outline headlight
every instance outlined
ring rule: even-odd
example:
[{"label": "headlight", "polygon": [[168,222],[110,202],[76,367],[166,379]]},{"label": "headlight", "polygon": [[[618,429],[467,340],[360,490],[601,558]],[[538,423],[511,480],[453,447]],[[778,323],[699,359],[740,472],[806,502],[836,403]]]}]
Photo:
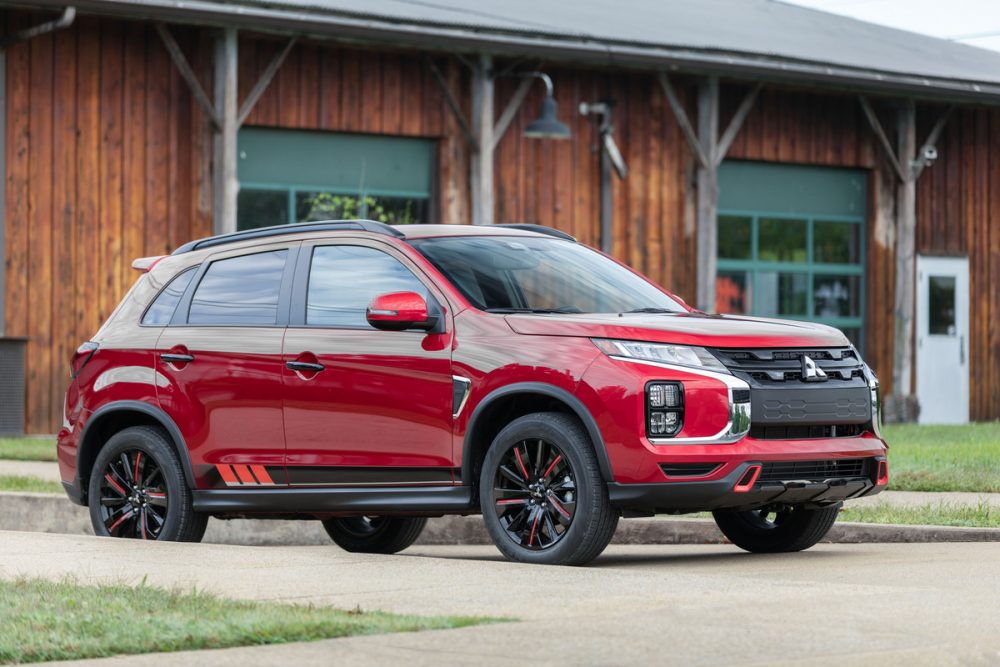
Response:
[{"label": "headlight", "polygon": [[667,344],[605,339],[592,339],[595,345],[609,356],[617,356],[689,367],[709,369],[718,372],[729,373],[725,366],[704,348],[700,347]]}]

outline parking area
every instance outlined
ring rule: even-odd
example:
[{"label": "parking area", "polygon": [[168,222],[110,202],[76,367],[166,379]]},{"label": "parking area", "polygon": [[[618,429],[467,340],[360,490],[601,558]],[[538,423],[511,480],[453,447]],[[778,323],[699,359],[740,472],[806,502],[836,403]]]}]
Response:
[{"label": "parking area", "polygon": [[[589,568],[536,567],[504,562],[491,546],[417,546],[397,556],[354,555],[332,547],[252,547],[227,545],[123,542],[80,536],[6,532],[0,534],[0,576],[71,577],[81,582],[120,580],[211,591],[226,596],[422,614],[465,614],[513,617],[519,621],[455,630],[331,640],[316,643],[214,651],[213,664],[276,664],[296,660],[335,660],[339,665],[406,661],[412,665],[462,661],[462,656],[492,665],[528,658],[535,664],[637,664],[659,655],[669,664],[832,664],[850,656],[854,662],[889,664],[995,664],[1000,661],[1000,622],[995,591],[1000,590],[1000,544],[822,544],[802,554],[748,555],[730,546],[613,546]],[[177,654],[112,659],[132,665],[177,664]]]}]

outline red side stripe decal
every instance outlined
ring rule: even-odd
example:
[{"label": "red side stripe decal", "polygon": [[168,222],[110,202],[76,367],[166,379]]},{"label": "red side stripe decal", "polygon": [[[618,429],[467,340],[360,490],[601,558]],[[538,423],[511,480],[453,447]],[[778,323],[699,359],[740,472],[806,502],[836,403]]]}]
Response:
[{"label": "red side stripe decal", "polygon": [[275,484],[263,465],[254,465],[250,468],[259,482],[264,485],[271,485]]},{"label": "red side stripe decal", "polygon": [[241,484],[238,479],[237,479],[232,470],[231,466],[223,464],[218,464],[216,467],[222,479],[228,486]]},{"label": "red side stripe decal", "polygon": [[253,476],[247,465],[241,464],[233,465],[234,471],[242,483],[246,485],[256,485],[257,481]]}]

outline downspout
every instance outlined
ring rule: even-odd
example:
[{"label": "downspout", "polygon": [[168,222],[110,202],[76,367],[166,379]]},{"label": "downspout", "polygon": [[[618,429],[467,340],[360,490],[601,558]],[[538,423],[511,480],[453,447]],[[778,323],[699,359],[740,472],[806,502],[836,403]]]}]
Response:
[{"label": "downspout", "polygon": [[2,265],[0,269],[0,337],[4,336],[6,329],[5,302],[6,290],[6,251],[5,244],[6,222],[6,102],[6,51],[9,46],[41,35],[69,27],[75,21],[76,11],[74,7],[68,5],[58,18],[12,34],[0,37],[0,177],[2,181],[0,185],[0,261]]}]

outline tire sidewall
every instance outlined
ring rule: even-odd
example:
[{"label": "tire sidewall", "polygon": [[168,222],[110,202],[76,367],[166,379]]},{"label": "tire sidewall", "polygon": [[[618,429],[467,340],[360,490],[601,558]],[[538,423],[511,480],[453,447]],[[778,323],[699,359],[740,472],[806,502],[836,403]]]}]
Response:
[{"label": "tire sidewall", "polygon": [[[593,521],[595,494],[601,493],[599,472],[596,481],[592,473],[596,468],[596,459],[588,438],[579,425],[573,430],[558,428],[541,413],[519,418],[509,424],[497,435],[484,460],[479,481],[479,499],[485,525],[494,543],[501,552],[512,559],[523,562],[544,564],[559,563],[579,550],[584,540],[588,538],[587,524]],[[574,475],[576,488],[576,508],[570,528],[555,546],[541,551],[530,550],[514,542],[500,523],[495,511],[492,492],[495,476],[500,460],[517,442],[539,438],[557,446],[563,456],[568,459]]]},{"label": "tire sidewall", "polygon": [[112,436],[101,450],[93,466],[89,483],[89,511],[95,534],[102,537],[111,537],[100,515],[100,483],[104,476],[107,465],[125,451],[138,450],[152,458],[160,469],[165,483],[168,503],[166,520],[156,540],[169,541],[175,540],[180,528],[182,502],[185,482],[175,456],[168,445],[158,433],[152,429],[142,428],[128,428]]}]

